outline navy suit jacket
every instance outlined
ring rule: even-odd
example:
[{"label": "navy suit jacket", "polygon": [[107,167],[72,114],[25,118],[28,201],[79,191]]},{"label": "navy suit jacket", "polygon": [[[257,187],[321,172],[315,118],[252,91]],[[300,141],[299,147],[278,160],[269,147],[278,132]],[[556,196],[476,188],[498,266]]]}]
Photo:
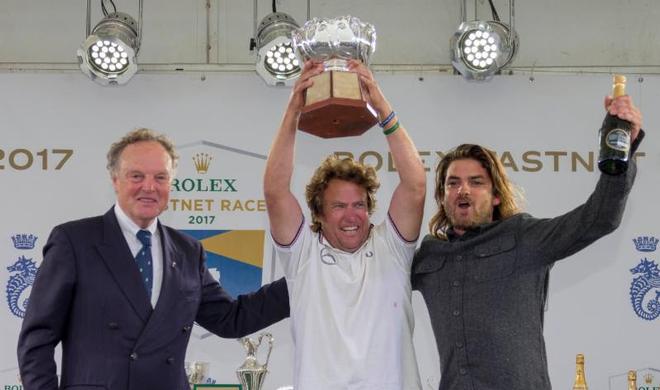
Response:
[{"label": "navy suit jacket", "polygon": [[33,286],[18,342],[18,360],[24,390],[53,390],[58,388],[54,350],[57,343],[62,342],[61,389],[158,390],[189,390],[184,369],[184,360],[193,322],[222,337],[237,338],[254,332],[289,316],[288,289],[283,278],[251,294],[232,299],[207,270],[204,250],[198,241],[159,223],[163,249],[163,278],[161,292],[156,307],[152,308],[134,260],[112,209],[106,215],[65,223],[54,228],[44,248],[44,257]]}]

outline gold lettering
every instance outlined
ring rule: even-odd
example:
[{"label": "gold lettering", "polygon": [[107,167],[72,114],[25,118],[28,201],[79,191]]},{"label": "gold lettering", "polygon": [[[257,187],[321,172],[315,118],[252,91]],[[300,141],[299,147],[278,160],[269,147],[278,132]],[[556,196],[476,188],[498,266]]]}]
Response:
[{"label": "gold lettering", "polygon": [[577,152],[571,152],[571,166],[572,172],[577,172],[577,163],[579,162],[588,172],[592,172],[594,169],[594,153],[589,151],[588,156],[588,160],[583,159],[581,155]]},{"label": "gold lettering", "polygon": [[220,202],[220,210],[223,211],[230,211],[229,208],[231,204],[231,201],[226,199],[222,199]]},{"label": "gold lettering", "polygon": [[181,210],[184,211],[192,211],[192,200],[188,199],[183,199],[185,200],[181,200]]},{"label": "gold lettering", "polygon": [[[514,156],[511,151],[503,151],[498,157],[504,167],[516,172],[521,170],[527,172],[539,172],[546,168],[558,173],[562,169],[572,172],[584,170],[592,173],[595,169],[595,153],[591,151],[573,151],[551,150],[544,151],[528,150],[519,155]],[[363,164],[370,165],[377,171],[386,168],[387,172],[397,172],[395,163],[390,151],[386,155],[373,150],[368,150],[359,154],[358,161]],[[446,153],[442,151],[418,151],[420,160],[426,172],[431,172],[435,170],[439,161],[443,159]],[[335,155],[341,158],[355,158],[355,153],[344,151],[336,151]],[[646,157],[646,152],[636,152],[631,158],[637,162],[641,158]],[[437,160],[431,165],[430,159],[432,155]],[[569,164],[562,165],[562,161],[568,163],[567,157],[571,159]]]},{"label": "gold lettering", "polygon": [[396,169],[391,152],[388,152],[388,172],[396,172]]},{"label": "gold lettering", "polygon": [[503,152],[500,158],[500,160],[505,168],[509,168],[513,169],[513,171],[517,172],[518,168],[510,152],[508,151],[504,151],[506,152]]},{"label": "gold lettering", "polygon": [[558,173],[559,169],[559,157],[562,156],[566,156],[568,152],[558,151],[546,151],[545,154],[547,156],[552,156],[553,158],[553,171]]},{"label": "gold lettering", "polygon": [[342,159],[348,158],[353,159],[354,157],[353,153],[344,151],[336,151],[334,154],[337,158]]},{"label": "gold lettering", "polygon": [[424,167],[425,172],[429,172],[431,168],[428,165],[426,159],[423,157],[427,157],[430,156],[430,151],[419,151],[420,159],[421,162]]},{"label": "gold lettering", "polygon": [[523,171],[532,172],[537,172],[541,170],[543,166],[541,160],[530,158],[533,157],[540,157],[541,153],[537,151],[528,151],[523,154],[522,158],[525,163],[529,163],[536,167],[533,168],[523,165]]},{"label": "gold lettering", "polygon": [[264,199],[244,199],[246,200],[238,199],[222,199],[218,201],[219,207],[219,211],[224,212],[244,211],[245,212],[266,212],[266,204]]},{"label": "gold lettering", "polygon": [[[375,151],[366,151],[360,155],[359,162],[366,165],[371,165],[377,171],[382,167],[383,163],[383,159],[381,155],[377,152]],[[376,164],[370,164],[370,163],[366,161],[368,157],[372,157],[376,159]]]}]

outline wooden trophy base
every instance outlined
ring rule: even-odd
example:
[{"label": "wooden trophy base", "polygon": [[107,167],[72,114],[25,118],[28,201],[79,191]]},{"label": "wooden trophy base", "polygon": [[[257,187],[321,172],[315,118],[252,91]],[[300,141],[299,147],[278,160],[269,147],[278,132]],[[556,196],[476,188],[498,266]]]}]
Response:
[{"label": "wooden trophy base", "polygon": [[324,138],[344,137],[361,135],[378,122],[375,114],[368,106],[362,95],[357,74],[352,72],[336,71],[327,71],[314,77],[314,83],[306,92],[306,105],[302,110],[298,125],[299,130]]}]

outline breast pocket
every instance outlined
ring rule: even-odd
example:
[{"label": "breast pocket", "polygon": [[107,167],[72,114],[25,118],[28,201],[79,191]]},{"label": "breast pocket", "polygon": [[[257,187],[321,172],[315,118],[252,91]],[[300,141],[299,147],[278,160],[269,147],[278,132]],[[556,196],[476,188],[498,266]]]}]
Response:
[{"label": "breast pocket", "polygon": [[444,256],[435,256],[433,257],[427,257],[418,262],[414,263],[412,269],[412,279],[413,288],[418,290],[435,289],[442,285],[442,280],[444,277],[444,271],[446,260]]},{"label": "breast pocket", "polygon": [[515,268],[515,255],[516,241],[514,235],[506,235],[500,239],[477,246],[474,250],[473,268],[473,277],[476,282],[483,282],[501,279],[506,277],[512,274]]}]

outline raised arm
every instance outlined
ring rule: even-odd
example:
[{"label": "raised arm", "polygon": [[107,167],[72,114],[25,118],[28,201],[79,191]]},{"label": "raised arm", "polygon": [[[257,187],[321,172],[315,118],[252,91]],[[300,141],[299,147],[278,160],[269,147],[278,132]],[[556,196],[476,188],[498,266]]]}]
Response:
[{"label": "raised arm", "polygon": [[309,79],[323,71],[323,64],[308,61],[305,65],[302,73],[293,88],[287,107],[276,135],[271,146],[266,165],[264,176],[264,193],[270,225],[271,233],[275,241],[284,245],[291,244],[302,222],[303,215],[300,205],[290,189],[294,160],[295,138],[299,116],[304,105],[304,92],[313,82]]},{"label": "raised arm", "polygon": [[357,61],[350,61],[349,67],[358,73],[369,104],[376,110],[379,122],[389,119],[383,128],[400,180],[393,194],[389,209],[389,214],[401,235],[407,240],[412,241],[417,239],[420,231],[426,191],[426,174],[417,150],[406,130],[400,122],[397,116],[389,117],[393,110],[389,103],[385,98],[368,68]]}]

